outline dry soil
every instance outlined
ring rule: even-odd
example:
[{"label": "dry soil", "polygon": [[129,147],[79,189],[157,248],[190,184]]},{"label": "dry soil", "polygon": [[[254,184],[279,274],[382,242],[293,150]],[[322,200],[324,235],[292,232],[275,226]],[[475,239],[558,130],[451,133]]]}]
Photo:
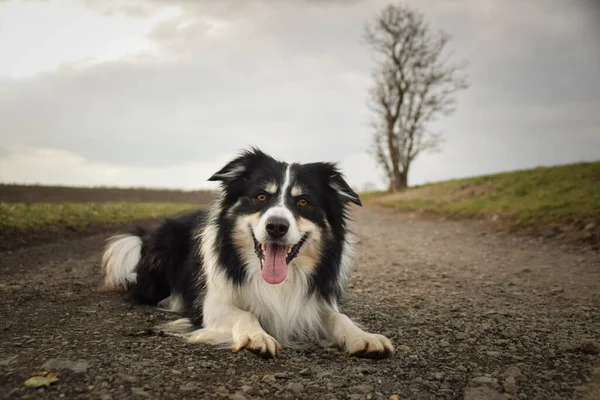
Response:
[{"label": "dry soil", "polygon": [[[187,344],[178,338],[161,335],[150,329],[173,316],[149,307],[132,306],[121,294],[98,292],[101,246],[107,233],[0,253],[0,398],[132,399],[261,398],[387,399],[394,394],[400,399],[458,398],[475,399],[538,399],[599,398],[600,284],[600,253],[522,237],[499,236],[474,223],[425,219],[384,209],[368,208],[355,210],[353,227],[359,238],[359,258],[342,309],[371,331],[387,334],[396,345],[396,354],[388,360],[353,359],[336,350],[311,345],[295,349],[286,348],[278,359],[266,361],[249,352],[233,353],[204,346]],[[23,384],[35,371],[58,370],[58,380],[50,386],[36,389]]]}]

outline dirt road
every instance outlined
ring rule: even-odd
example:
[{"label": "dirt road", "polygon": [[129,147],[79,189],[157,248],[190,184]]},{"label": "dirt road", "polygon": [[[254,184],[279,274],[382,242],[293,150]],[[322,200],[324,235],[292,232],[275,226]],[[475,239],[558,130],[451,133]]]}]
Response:
[{"label": "dirt road", "polygon": [[[0,254],[0,398],[147,399],[227,398],[236,399],[266,398],[387,399],[392,395],[405,398],[530,399],[599,398],[592,392],[597,381],[591,371],[600,359],[600,255],[596,252],[563,248],[529,239],[497,236],[472,223],[425,220],[385,210],[368,208],[355,211],[354,230],[359,234],[359,259],[342,309],[372,331],[389,335],[398,350],[393,358],[385,360],[351,359],[338,351],[310,346],[298,349],[285,349],[278,360],[263,360],[250,353],[233,354],[155,334],[149,328],[173,316],[148,307],[133,306],[119,294],[99,292],[99,257],[104,235]],[[23,386],[25,381],[52,359],[80,361],[59,372],[58,381],[47,388],[35,389]]]}]

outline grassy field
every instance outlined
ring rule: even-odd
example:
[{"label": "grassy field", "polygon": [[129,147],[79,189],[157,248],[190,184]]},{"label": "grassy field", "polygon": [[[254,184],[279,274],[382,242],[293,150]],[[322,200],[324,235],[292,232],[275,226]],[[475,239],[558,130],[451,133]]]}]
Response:
[{"label": "grassy field", "polygon": [[101,187],[78,187],[10,184],[0,184],[0,203],[83,203],[126,202],[143,203],[147,202],[158,203],[171,203],[206,204],[213,200],[215,195],[215,191],[201,190],[189,191],[169,189],[135,188]]},{"label": "grassy field", "polygon": [[498,221],[504,221],[509,228],[524,228],[557,233],[582,231],[582,236],[594,236],[600,227],[600,162],[593,162],[551,167],[545,167],[443,182],[412,188],[399,193],[376,192],[360,195],[365,201],[389,206],[401,210],[437,213],[460,218],[488,218]]},{"label": "grassy field", "polygon": [[11,251],[19,248],[84,237],[99,234],[108,234],[112,232],[152,226],[162,217],[175,215],[187,211],[205,207],[214,200],[216,192],[204,190],[191,191],[147,188],[85,187],[4,184],[0,184],[0,251]]},{"label": "grassy field", "polygon": [[78,228],[93,224],[115,224],[176,214],[181,212],[199,208],[199,204],[171,203],[138,203],[118,202],[112,203],[0,203],[0,227],[7,228],[14,228],[24,230],[41,228],[51,226]]}]

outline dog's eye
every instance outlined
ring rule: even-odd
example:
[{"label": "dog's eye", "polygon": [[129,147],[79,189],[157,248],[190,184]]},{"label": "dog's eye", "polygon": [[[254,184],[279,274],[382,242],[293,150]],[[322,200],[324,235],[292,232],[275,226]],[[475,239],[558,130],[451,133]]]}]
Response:
[{"label": "dog's eye", "polygon": [[297,203],[299,207],[300,206],[303,207],[308,205],[309,204],[307,200],[303,198],[299,199]]},{"label": "dog's eye", "polygon": [[267,195],[263,193],[260,194],[256,196],[257,200],[262,201],[266,201],[267,199]]}]

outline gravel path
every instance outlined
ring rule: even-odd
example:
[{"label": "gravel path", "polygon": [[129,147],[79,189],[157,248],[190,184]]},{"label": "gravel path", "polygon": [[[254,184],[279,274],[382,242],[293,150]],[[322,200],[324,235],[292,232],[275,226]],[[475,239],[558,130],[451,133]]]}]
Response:
[{"label": "gravel path", "polygon": [[[558,247],[531,239],[498,236],[473,223],[425,220],[383,209],[365,208],[354,213],[360,258],[342,309],[369,329],[389,335],[398,350],[393,358],[385,360],[350,359],[335,349],[307,348],[285,349],[277,360],[263,360],[250,353],[233,354],[155,334],[150,327],[174,316],[150,308],[130,305],[121,294],[97,292],[102,235],[0,254],[0,398],[145,399],[228,398],[232,399],[273,398],[376,399],[405,398],[530,399],[599,398],[600,290],[600,255],[596,252]],[[46,388],[36,389],[23,385],[33,372],[58,369],[58,381]]]}]

